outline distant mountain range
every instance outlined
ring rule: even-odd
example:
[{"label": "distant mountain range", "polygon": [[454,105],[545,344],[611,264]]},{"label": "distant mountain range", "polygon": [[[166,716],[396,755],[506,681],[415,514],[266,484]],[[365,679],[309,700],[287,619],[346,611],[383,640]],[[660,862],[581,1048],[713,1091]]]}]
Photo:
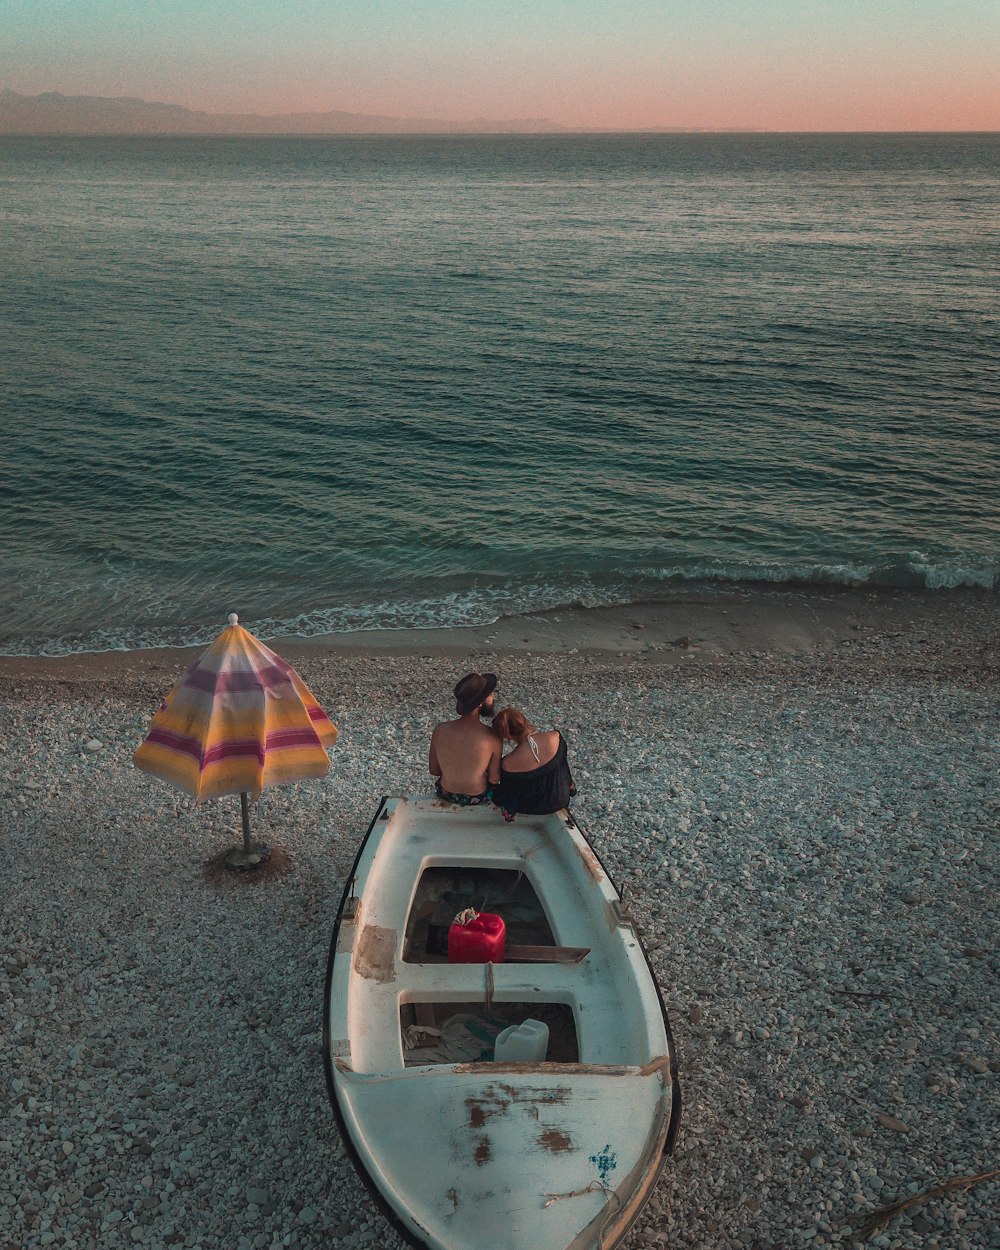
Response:
[{"label": "distant mountain range", "polygon": [[0,91],[0,135],[290,135],[443,133],[561,133],[567,129],[545,119],[443,121],[360,114],[338,111],[268,115],[246,114],[219,114],[187,109],[182,106],[127,97],[69,96],[54,91],[32,96],[6,90]]}]

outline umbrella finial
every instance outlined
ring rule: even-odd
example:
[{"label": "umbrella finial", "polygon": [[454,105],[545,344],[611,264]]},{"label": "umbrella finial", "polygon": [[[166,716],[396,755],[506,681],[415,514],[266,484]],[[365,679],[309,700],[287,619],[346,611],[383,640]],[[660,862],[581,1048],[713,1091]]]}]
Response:
[{"label": "umbrella finial", "polygon": [[238,615],[235,613],[230,613],[228,616],[228,621],[230,626],[235,626],[238,622]]}]

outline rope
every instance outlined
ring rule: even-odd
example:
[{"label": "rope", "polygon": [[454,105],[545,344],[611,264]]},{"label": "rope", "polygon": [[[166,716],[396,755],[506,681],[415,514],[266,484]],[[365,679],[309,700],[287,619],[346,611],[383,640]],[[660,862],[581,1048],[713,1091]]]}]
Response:
[{"label": "rope", "polygon": [[613,1197],[616,1202],[615,1208],[607,1213],[601,1224],[598,1240],[598,1250],[602,1250],[604,1243],[604,1237],[608,1224],[621,1209],[621,1200],[617,1192],[599,1180],[594,1180],[584,1188],[564,1193],[553,1194],[546,1192],[542,1195],[547,1199],[543,1206],[544,1210],[559,1200],[581,1196],[594,1192],[603,1191],[609,1198]]}]

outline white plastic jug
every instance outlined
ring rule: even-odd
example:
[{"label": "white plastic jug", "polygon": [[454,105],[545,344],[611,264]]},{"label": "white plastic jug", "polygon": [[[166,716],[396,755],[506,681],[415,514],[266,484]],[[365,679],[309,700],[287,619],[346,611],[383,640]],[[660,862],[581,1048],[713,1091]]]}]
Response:
[{"label": "white plastic jug", "polygon": [[545,1060],[549,1042],[549,1027],[543,1022],[529,1018],[519,1025],[511,1025],[496,1036],[494,1057],[496,1062],[540,1062]]}]

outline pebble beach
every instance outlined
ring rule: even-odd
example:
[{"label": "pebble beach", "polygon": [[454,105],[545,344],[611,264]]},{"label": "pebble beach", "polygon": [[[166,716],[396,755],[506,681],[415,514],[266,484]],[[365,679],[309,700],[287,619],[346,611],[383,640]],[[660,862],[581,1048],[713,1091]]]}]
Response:
[{"label": "pebble beach", "polygon": [[[770,1250],[858,1244],[901,1250],[1000,1250],[1000,1176],[915,1201],[933,1187],[1000,1168],[1000,796],[997,785],[999,655],[995,595],[977,592],[759,592],[628,608],[543,614],[472,630],[268,642],[293,663],[341,731],[326,779],[266,791],[252,811],[254,834],[275,848],[265,872],[232,875],[218,861],[241,837],[237,797],[199,807],[130,765],[154,711],[194,654],[154,652],[0,660],[0,1116],[0,1248],[258,1250],[403,1246],[371,1202],[339,1141],[322,1074],[322,996],[331,929],[350,866],[381,795],[427,792],[426,748],[432,724],[451,715],[451,685],[472,668],[499,673],[498,699],[565,733],[579,792],[573,810],[629,901],[664,996],[676,1044],[684,1105],[679,1139],[650,1201],[621,1245],[626,1250]],[[865,1218],[910,1198],[913,1204],[873,1232]]]}]

